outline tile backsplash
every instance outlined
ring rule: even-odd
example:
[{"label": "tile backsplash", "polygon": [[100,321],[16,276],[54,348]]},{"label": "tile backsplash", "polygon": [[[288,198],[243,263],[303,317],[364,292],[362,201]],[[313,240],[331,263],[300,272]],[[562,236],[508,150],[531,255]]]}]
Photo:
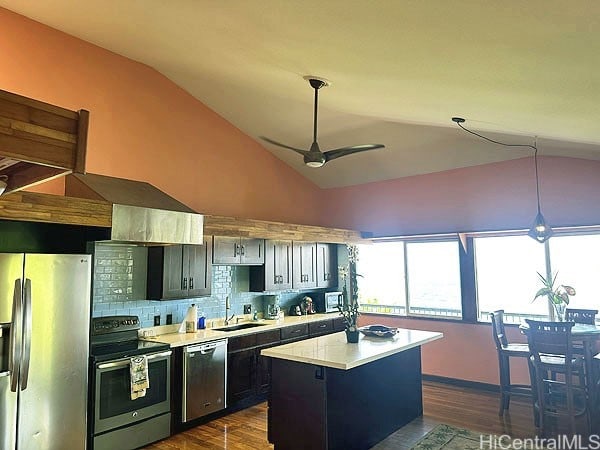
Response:
[{"label": "tile backsplash", "polygon": [[[147,251],[145,247],[96,243],[94,251],[93,286],[93,302],[92,309],[94,317],[117,315],[135,315],[139,317],[142,327],[149,327],[154,325],[154,317],[160,315],[160,325],[166,324],[167,314],[171,314],[173,323],[180,323],[184,318],[189,306],[196,303],[199,312],[203,312],[209,320],[225,317],[225,300],[229,295],[231,306],[230,314],[242,315],[244,304],[252,304],[252,311],[263,312],[263,293],[248,292],[249,280],[249,268],[244,266],[212,266],[212,295],[205,297],[160,301],[146,299]],[[290,306],[298,302],[312,291],[293,291],[280,292],[280,306],[286,314]]]}]

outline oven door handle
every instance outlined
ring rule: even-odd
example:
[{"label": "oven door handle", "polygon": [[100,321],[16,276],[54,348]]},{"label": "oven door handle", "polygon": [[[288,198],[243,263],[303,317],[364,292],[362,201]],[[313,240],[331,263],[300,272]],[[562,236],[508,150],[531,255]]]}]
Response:
[{"label": "oven door handle", "polygon": [[[97,366],[98,369],[102,369],[119,367],[128,366],[130,363],[130,358],[126,358],[114,362],[104,363]],[[158,353],[152,354],[147,356],[147,360],[150,361],[159,358],[171,356],[172,352],[170,349],[169,351]]]}]

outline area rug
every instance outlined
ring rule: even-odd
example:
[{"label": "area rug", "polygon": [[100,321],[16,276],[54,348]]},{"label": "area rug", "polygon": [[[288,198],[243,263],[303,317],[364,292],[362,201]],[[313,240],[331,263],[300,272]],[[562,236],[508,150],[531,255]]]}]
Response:
[{"label": "area rug", "polygon": [[418,443],[411,448],[411,450],[478,450],[482,449],[480,442],[481,433],[475,432],[465,429],[458,428],[443,424],[439,424],[422,438]]}]

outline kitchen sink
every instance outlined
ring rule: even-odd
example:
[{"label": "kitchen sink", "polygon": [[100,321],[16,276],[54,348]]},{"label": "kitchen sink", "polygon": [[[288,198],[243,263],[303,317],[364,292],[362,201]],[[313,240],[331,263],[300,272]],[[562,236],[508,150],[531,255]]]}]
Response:
[{"label": "kitchen sink", "polygon": [[263,326],[268,324],[265,323],[242,323],[244,324],[240,324],[221,328],[214,328],[214,330],[221,331],[235,331],[250,328],[258,327]]}]

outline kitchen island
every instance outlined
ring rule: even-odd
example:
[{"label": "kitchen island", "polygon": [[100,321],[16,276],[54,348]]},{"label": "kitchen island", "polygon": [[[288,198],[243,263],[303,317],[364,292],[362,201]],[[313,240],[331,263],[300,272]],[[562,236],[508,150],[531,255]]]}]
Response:
[{"label": "kitchen island", "polygon": [[421,345],[442,338],[442,333],[416,330],[402,329],[392,338],[385,338],[361,336],[357,344],[347,344],[345,333],[337,333],[283,345],[262,350],[261,355],[271,358],[271,392],[269,398],[268,423],[268,438],[277,450],[310,448],[319,449],[367,449],[422,414]]}]

